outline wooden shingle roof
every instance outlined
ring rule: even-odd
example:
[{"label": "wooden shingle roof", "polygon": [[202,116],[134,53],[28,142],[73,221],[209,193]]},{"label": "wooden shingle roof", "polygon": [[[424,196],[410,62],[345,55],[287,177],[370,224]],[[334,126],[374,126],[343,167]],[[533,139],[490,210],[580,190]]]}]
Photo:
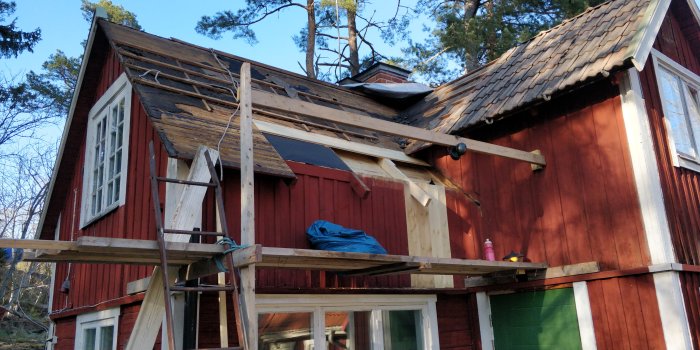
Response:
[{"label": "wooden shingle roof", "polygon": [[[614,0],[589,9],[583,13],[539,34],[530,40],[513,48],[494,61],[456,80],[439,87],[422,101],[403,113],[400,120],[405,123],[447,133],[456,133],[468,127],[499,117],[540,100],[547,100],[558,93],[580,84],[602,77],[606,77],[614,70],[631,65],[631,61],[659,0]],[[418,150],[422,144],[412,144],[409,150]]]}]

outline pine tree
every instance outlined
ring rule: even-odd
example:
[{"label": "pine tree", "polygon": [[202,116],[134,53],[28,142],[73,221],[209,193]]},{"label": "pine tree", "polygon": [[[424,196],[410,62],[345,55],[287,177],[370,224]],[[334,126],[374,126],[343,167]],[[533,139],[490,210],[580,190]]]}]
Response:
[{"label": "pine tree", "polygon": [[[390,19],[378,20],[373,15],[366,17],[362,14],[366,1],[358,0],[308,0],[304,3],[287,0],[246,0],[246,6],[236,11],[221,11],[212,16],[202,16],[196,27],[197,32],[219,40],[225,32],[231,32],[233,39],[243,39],[250,44],[258,43],[253,26],[273,15],[280,15],[292,9],[305,10],[307,20],[306,24],[293,39],[298,48],[306,54],[304,65],[299,64],[308,77],[329,80],[336,80],[342,77],[358,73],[362,67],[386,58],[378,52],[367,38],[367,31],[378,30],[381,37],[387,43],[393,44],[396,38],[406,35],[408,20],[407,12],[400,12],[400,1],[396,0],[397,10]],[[362,59],[360,55],[363,46],[367,46],[368,55]]]},{"label": "pine tree", "polygon": [[38,28],[30,32],[24,32],[16,27],[16,18],[13,18],[9,23],[5,23],[15,11],[16,5],[14,1],[6,1],[0,0],[0,58],[5,58],[16,57],[25,50],[31,52],[33,47],[41,39],[41,30]]},{"label": "pine tree", "polygon": [[436,26],[430,31],[430,37],[424,42],[412,43],[404,51],[408,57],[398,60],[414,68],[427,81],[433,84],[437,84],[453,79],[459,75],[477,68],[498,57],[510,48],[529,39],[540,31],[545,30],[583,11],[588,7],[604,2],[604,0],[452,0],[438,2],[433,0],[419,0],[417,10],[421,13],[435,19]]}]

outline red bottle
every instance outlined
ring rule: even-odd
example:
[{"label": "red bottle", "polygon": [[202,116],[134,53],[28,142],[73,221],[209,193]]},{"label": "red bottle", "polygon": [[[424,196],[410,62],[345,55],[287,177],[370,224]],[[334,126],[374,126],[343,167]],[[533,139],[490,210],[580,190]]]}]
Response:
[{"label": "red bottle", "polygon": [[484,243],[483,251],[484,249],[484,256],[487,261],[495,261],[495,254],[492,241],[489,240],[488,237]]}]

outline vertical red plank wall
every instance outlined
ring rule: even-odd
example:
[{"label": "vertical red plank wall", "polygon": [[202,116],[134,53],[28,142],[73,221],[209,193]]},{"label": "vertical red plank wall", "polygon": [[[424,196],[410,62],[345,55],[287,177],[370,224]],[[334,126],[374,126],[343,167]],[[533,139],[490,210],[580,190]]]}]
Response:
[{"label": "vertical red plank wall", "polygon": [[[697,172],[679,167],[674,167],[663,112],[663,106],[661,100],[653,61],[650,56],[640,76],[654,143],[666,210],[676,257],[680,263],[700,265],[700,192],[700,176]],[[697,25],[682,25],[692,14],[682,9],[680,2],[674,2],[662,25],[653,47],[660,52],[696,74],[700,75],[700,59],[697,48],[693,48],[687,35],[700,35]],[[691,334],[695,347],[700,348],[700,296],[700,273],[681,273],[681,282]]]},{"label": "vertical red plank wall", "polygon": [[[155,239],[153,211],[149,196],[142,195],[149,192],[150,185],[148,178],[148,142],[155,140],[157,165],[161,173],[165,172],[167,156],[155,131],[152,127],[136,93],[132,91],[132,98],[129,143],[129,163],[126,170],[127,176],[126,204],[119,207],[85,228],[80,229],[80,215],[85,142],[81,142],[79,154],[80,159],[74,167],[69,188],[69,193],[61,211],[60,240],[76,239],[81,236],[96,236],[120,238]],[[149,276],[153,267],[130,265],[84,264],[72,264],[70,271],[71,288],[69,294],[59,293],[59,287],[69,271],[68,264],[57,264],[53,311],[92,306],[101,302],[123,296],[128,282]],[[94,103],[120,75],[123,71],[116,54],[111,50],[107,54],[97,85],[97,92]],[[87,115],[74,117],[74,122],[83,122],[87,126]]]},{"label": "vertical red plank wall", "polygon": [[[523,150],[539,149],[547,158],[547,167],[539,172],[533,172],[528,164],[483,155],[467,154],[458,161],[451,160],[444,150],[432,150],[432,159],[438,169],[480,202],[479,207],[460,191],[449,191],[448,196],[448,219],[453,257],[482,258],[482,243],[488,237],[495,243],[496,257],[502,257],[512,250],[524,253],[529,259],[557,266],[598,260],[603,270],[623,270],[650,264],[622,116],[618,87],[607,80],[579,90],[574,96],[563,97],[549,105],[540,107],[534,116],[529,112],[511,117],[513,121],[511,126],[501,126],[500,133],[484,131],[482,136],[470,135],[497,144]],[[648,276],[617,278],[588,282],[598,348],[605,349],[654,348],[663,341],[653,280]],[[456,278],[456,285],[460,286],[464,279]],[[474,321],[471,328],[478,329],[478,322]]]},{"label": "vertical red plank wall", "polygon": [[[674,167],[669,147],[669,141],[663,117],[663,108],[660,97],[652,57],[647,60],[646,65],[640,76],[646,104],[647,113],[650,121],[664,197],[664,202],[672,235],[675,253],[680,263],[700,265],[700,207],[700,177],[697,172],[679,167]],[[654,44],[654,48],[696,74],[700,75],[700,57],[694,54],[686,37],[681,29],[677,18],[679,9],[672,3],[671,10],[664,21]]]}]

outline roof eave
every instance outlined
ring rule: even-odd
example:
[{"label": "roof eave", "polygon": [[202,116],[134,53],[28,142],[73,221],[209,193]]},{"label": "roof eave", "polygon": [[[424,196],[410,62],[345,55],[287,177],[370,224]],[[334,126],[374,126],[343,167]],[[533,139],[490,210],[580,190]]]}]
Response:
[{"label": "roof eave", "polygon": [[88,39],[82,59],[77,82],[72,97],[68,115],[65,123],[57,156],[52,173],[46,197],[44,201],[44,206],[37,228],[36,235],[40,238],[43,234],[45,222],[55,185],[58,173],[63,156],[73,118],[76,105],[81,88],[89,57],[91,53],[97,30],[97,20],[102,17],[100,13],[96,13],[92,21]]}]

